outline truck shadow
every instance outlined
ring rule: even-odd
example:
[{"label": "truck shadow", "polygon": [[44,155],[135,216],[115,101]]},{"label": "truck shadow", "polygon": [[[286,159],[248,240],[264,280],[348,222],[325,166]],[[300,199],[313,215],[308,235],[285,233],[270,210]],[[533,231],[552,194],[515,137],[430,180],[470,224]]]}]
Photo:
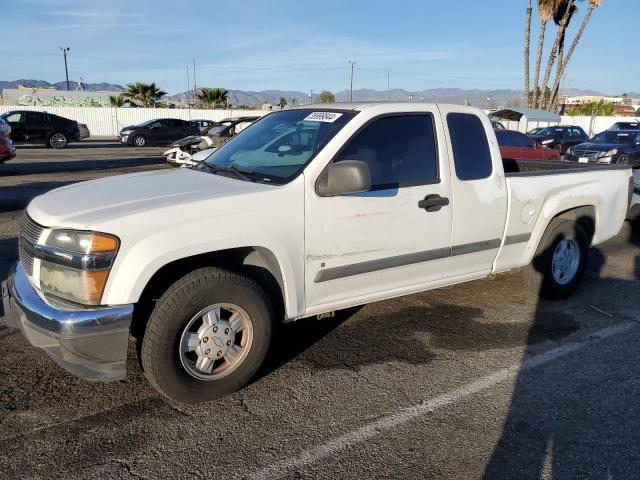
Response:
[{"label": "truck shadow", "polygon": [[[607,343],[584,350],[578,358],[575,353],[553,362],[553,366],[522,371],[518,374],[501,435],[486,466],[483,479],[562,478],[629,478],[636,477],[640,468],[640,453],[637,447],[640,418],[636,412],[640,393],[640,373],[634,368],[635,360],[629,363],[620,361],[624,354],[613,350],[602,353]],[[614,325],[625,320],[624,310],[632,308],[637,303],[640,284],[640,255],[634,259],[634,279],[630,280],[602,277],[602,270],[608,260],[603,250],[592,249],[582,297],[591,305],[608,305],[608,318],[603,314],[605,324]],[[544,308],[545,302],[540,302],[536,311],[533,327],[527,338],[525,357],[535,354],[536,326],[549,322]],[[640,246],[640,221],[630,227],[627,245]]]}]

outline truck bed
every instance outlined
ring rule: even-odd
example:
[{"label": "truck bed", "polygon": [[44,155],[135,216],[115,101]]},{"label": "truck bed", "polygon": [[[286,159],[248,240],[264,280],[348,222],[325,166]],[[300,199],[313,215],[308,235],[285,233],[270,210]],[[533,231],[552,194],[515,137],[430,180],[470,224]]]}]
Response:
[{"label": "truck bed", "polygon": [[629,168],[629,165],[619,165],[615,164],[611,165],[605,164],[580,163],[564,161],[544,160],[524,160],[507,158],[503,158],[503,164],[506,177],[521,176],[533,176],[583,172],[586,170],[616,170]]}]

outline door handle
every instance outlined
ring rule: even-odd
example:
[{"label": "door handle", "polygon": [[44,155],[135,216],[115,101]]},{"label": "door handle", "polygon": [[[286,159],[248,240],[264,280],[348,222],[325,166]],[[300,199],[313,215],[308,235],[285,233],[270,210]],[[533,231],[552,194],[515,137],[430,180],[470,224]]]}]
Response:
[{"label": "door handle", "polygon": [[424,199],[418,202],[418,208],[424,209],[428,212],[435,212],[440,210],[444,206],[449,205],[449,199],[446,197],[442,197],[437,194],[426,195]]}]

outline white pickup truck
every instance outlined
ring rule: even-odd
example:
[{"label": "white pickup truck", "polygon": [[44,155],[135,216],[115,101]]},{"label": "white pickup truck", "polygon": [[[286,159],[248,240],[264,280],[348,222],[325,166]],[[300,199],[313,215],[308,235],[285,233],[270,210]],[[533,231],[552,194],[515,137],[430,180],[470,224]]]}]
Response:
[{"label": "white pickup truck", "polygon": [[587,249],[616,235],[624,222],[632,190],[631,169],[616,165],[598,166],[502,159],[491,123],[484,113],[474,108],[440,104],[324,104],[275,112],[257,121],[193,169],[175,169],[110,177],[64,187],[35,198],[26,209],[19,239],[19,261],[2,287],[6,324],[20,328],[27,339],[72,373],[93,380],[125,379],[129,338],[133,335],[140,343],[141,364],[151,384],[172,401],[194,402],[212,399],[242,388],[257,371],[267,352],[274,323],[312,316],[324,317],[344,308],[472,280],[529,265],[530,282],[545,297],[563,297],[575,290],[584,269]]}]

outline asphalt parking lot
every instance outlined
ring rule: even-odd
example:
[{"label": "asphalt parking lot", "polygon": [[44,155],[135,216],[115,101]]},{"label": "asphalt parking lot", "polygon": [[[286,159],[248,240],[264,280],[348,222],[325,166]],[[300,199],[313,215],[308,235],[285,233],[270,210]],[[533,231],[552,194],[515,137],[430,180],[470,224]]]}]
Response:
[{"label": "asphalt parking lot", "polygon": [[[640,469],[640,365],[638,359],[640,336],[640,226],[627,224],[616,238],[592,250],[584,283],[572,298],[557,302],[539,302],[515,273],[374,304],[325,320],[306,319],[280,328],[264,369],[250,386],[227,398],[196,406],[178,406],[165,403],[146,382],[131,345],[128,381],[108,384],[85,382],[66,373],[14,331],[0,330],[0,478],[409,478],[509,478],[636,478]],[[69,183],[111,175],[165,167],[160,148],[139,149],[94,141],[58,151],[41,148],[19,148],[17,159],[0,166],[0,280],[16,257],[20,213],[33,196]]]}]

